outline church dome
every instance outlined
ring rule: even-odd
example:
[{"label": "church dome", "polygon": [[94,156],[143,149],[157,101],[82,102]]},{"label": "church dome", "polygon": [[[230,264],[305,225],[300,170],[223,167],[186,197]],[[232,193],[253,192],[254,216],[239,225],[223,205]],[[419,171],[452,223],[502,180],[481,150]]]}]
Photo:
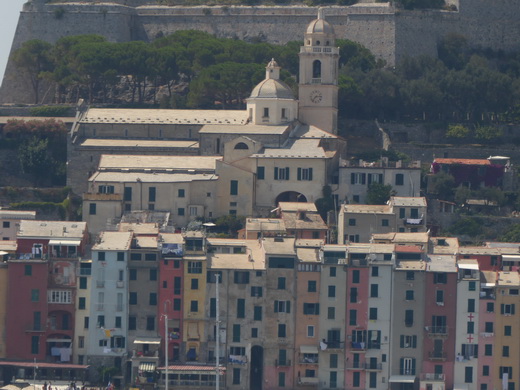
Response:
[{"label": "church dome", "polygon": [[322,8],[318,8],[318,18],[310,22],[306,30],[306,34],[313,34],[317,33],[320,34],[335,35],[334,30],[332,26],[324,19],[323,10]]},{"label": "church dome", "polygon": [[250,98],[269,98],[290,99],[294,99],[294,95],[290,87],[286,84],[278,79],[268,78],[260,82],[253,90],[251,94]]}]

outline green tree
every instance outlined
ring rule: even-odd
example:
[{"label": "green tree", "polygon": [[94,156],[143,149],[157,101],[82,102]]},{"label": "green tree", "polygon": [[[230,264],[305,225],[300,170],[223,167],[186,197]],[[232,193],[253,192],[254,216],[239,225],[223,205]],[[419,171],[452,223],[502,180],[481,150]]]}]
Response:
[{"label": "green tree", "polygon": [[380,205],[386,204],[390,197],[395,195],[396,192],[389,183],[387,185],[380,183],[372,183],[368,186],[367,195],[367,204]]},{"label": "green tree", "polygon": [[43,184],[50,177],[56,164],[48,150],[48,139],[41,139],[37,137],[32,137],[21,144],[18,150],[18,156],[22,172],[33,176],[36,184]]},{"label": "green tree", "polygon": [[439,173],[428,176],[428,191],[429,193],[437,195],[438,198],[444,200],[453,200],[454,191],[455,185],[455,180],[452,175],[444,172],[439,172]]},{"label": "green tree", "polygon": [[446,132],[446,136],[452,138],[465,138],[469,136],[470,134],[470,130],[465,126],[461,124],[456,124],[454,125],[450,125],[448,126],[448,130]]},{"label": "green tree", "polygon": [[462,186],[457,187],[457,189],[455,192],[454,198],[456,203],[460,205],[465,203],[472,195],[472,192],[468,187],[460,185]]},{"label": "green tree", "polygon": [[520,224],[516,223],[510,226],[504,233],[500,238],[500,241],[505,242],[520,242]]},{"label": "green tree", "polygon": [[39,92],[42,78],[44,73],[53,70],[53,64],[50,55],[52,45],[44,41],[35,39],[26,42],[17,50],[13,53],[12,58],[15,65],[27,76],[32,88],[34,96],[34,103],[38,104],[40,100]]}]

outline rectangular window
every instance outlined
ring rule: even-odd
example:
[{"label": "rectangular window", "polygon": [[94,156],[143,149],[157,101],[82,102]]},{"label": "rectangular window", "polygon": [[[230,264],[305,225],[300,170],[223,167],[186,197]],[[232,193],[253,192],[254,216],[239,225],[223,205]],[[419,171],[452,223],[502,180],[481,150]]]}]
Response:
[{"label": "rectangular window", "polygon": [[409,301],[413,301],[414,299],[414,290],[406,290],[405,295],[405,300]]},{"label": "rectangular window", "polygon": [[150,293],[149,296],[149,305],[153,306],[157,305],[157,293]]},{"label": "rectangular window", "polygon": [[129,295],[129,304],[132,305],[137,305],[137,292],[130,292]]},{"label": "rectangular window", "polygon": [[493,333],[494,331],[494,326],[493,322],[485,322],[485,333]]},{"label": "rectangular window", "polygon": [[261,286],[251,286],[251,296],[254,297],[262,297],[263,295],[263,290]]},{"label": "rectangular window", "polygon": [[487,313],[491,313],[494,312],[494,302],[487,302],[486,305],[486,311]]},{"label": "rectangular window", "polygon": [[399,173],[395,175],[395,185],[404,185],[404,174],[401,174]]},{"label": "rectangular window", "polygon": [[249,272],[247,271],[234,271],[234,283],[237,284],[249,284]]},{"label": "rectangular window", "polygon": [[173,310],[176,311],[180,311],[181,309],[181,299],[175,298],[173,301]]},{"label": "rectangular window", "polygon": [[333,307],[328,307],[327,314],[327,319],[335,319],[335,308]]},{"label": "rectangular window", "polygon": [[336,277],[337,272],[337,268],[335,267],[330,267],[329,272],[329,276],[332,277]]},{"label": "rectangular window", "polygon": [[369,308],[369,320],[377,320],[377,308]]},{"label": "rectangular window", "polygon": [[286,286],[286,278],[284,277],[279,277],[278,279],[277,288],[280,290],[285,290]]},{"label": "rectangular window", "polygon": [[438,273],[434,273],[434,283],[437,284],[446,284],[447,282],[447,274],[442,272],[436,272]]},{"label": "rectangular window", "polygon": [[278,386],[281,387],[285,387],[285,372],[279,372],[278,375]]},{"label": "rectangular window", "polygon": [[360,387],[360,376],[361,376],[359,371],[355,371],[354,373],[353,371],[353,387]]},{"label": "rectangular window", "polygon": [[382,219],[382,221],[381,222],[383,227],[388,227],[389,225],[389,220],[387,219]]},{"label": "rectangular window", "polygon": [[24,275],[27,276],[32,276],[32,265],[25,265],[24,268]]},{"label": "rectangular window", "polygon": [[302,181],[312,181],[313,179],[313,168],[298,168],[297,171],[297,180]]},{"label": "rectangular window", "polygon": [[262,321],[262,307],[260,306],[254,306],[254,320],[257,321]]},{"label": "rectangular window", "polygon": [[352,273],[352,283],[360,283],[360,271],[358,270],[353,270]]},{"label": "rectangular window", "polygon": [[400,347],[403,348],[416,348],[417,344],[417,336],[415,335],[401,335],[400,338]]},{"label": "rectangular window", "polygon": [[245,318],[245,299],[237,299],[237,318]]},{"label": "rectangular window", "polygon": [[350,311],[349,309],[349,325],[357,325],[357,310],[355,310],[351,309]]},{"label": "rectangular window", "polygon": [[241,336],[241,328],[240,324],[233,324],[232,331],[232,341],[235,342],[240,342]]},{"label": "rectangular window", "polygon": [[146,330],[151,331],[155,330],[155,317],[153,316],[148,316],[147,319],[146,326]]},{"label": "rectangular window", "polygon": [[353,287],[351,287],[350,290],[350,303],[357,303],[357,299],[358,293],[357,288]]},{"label": "rectangular window", "polygon": [[260,180],[264,180],[265,178],[265,167],[262,166],[258,166],[257,169],[257,179]]},{"label": "rectangular window", "polygon": [[474,334],[474,325],[475,323],[471,321],[468,321],[467,324],[467,331],[466,333],[470,334]]},{"label": "rectangular window", "polygon": [[278,324],[278,337],[281,338],[285,338],[286,336],[286,325],[284,324]]},{"label": "rectangular window", "polygon": [[258,338],[258,328],[252,328],[251,331],[251,337],[254,338]]},{"label": "rectangular window", "polygon": [[230,195],[238,195],[238,181],[236,180],[231,180],[230,183]]},{"label": "rectangular window", "polygon": [[81,310],[85,310],[86,308],[86,298],[84,297],[80,297],[78,303],[78,308]]},{"label": "rectangular window", "polygon": [[283,168],[274,167],[274,180],[289,180],[290,178],[290,174],[289,167]]},{"label": "rectangular window", "polygon": [[201,261],[189,261],[188,264],[188,273],[193,274],[202,274],[202,271],[203,265]]},{"label": "rectangular window", "polygon": [[504,326],[504,336],[511,336],[512,334],[512,328],[513,327],[505,325],[507,326]]},{"label": "rectangular window", "polygon": [[89,327],[89,318],[87,315],[84,319],[84,329],[88,329]]},{"label": "rectangular window", "polygon": [[133,281],[137,280],[137,269],[133,268],[135,269],[129,269],[129,278],[132,282]]},{"label": "rectangular window", "polygon": [[280,312],[280,313],[284,312],[285,313],[290,313],[290,301],[281,301],[275,300],[274,303],[274,312],[276,313]]},{"label": "rectangular window", "polygon": [[505,357],[509,357],[509,346],[503,346],[502,356]]},{"label": "rectangular window", "polygon": [[96,215],[97,209],[96,211],[97,207],[96,203],[90,203],[89,206],[89,215]]},{"label": "rectangular window", "polygon": [[185,214],[185,209],[183,208],[178,208],[177,214],[180,216],[184,216]]},{"label": "rectangular window", "polygon": [[474,281],[470,281],[468,284],[468,290],[471,291],[476,291],[476,282]]},{"label": "rectangular window", "polygon": [[303,303],[303,314],[306,315],[319,315],[319,303]]},{"label": "rectangular window", "polygon": [[508,316],[516,314],[515,313],[515,304],[501,304],[501,314]]},{"label": "rectangular window", "polygon": [[98,315],[97,320],[97,326],[98,328],[102,328],[105,327],[105,316],[103,315]]},{"label": "rectangular window", "polygon": [[371,284],[370,289],[370,297],[375,298],[373,297],[378,297],[378,284]]},{"label": "rectangular window", "polygon": [[115,328],[116,328],[120,329],[122,326],[122,318],[120,316],[116,316],[115,319]]},{"label": "rectangular window", "polygon": [[436,301],[437,305],[444,305],[444,291],[442,290],[436,290]]},{"label": "rectangular window", "polygon": [[38,289],[32,289],[31,292],[31,301],[34,302],[39,302],[39,296],[40,290]]},{"label": "rectangular window", "polygon": [[311,337],[311,338],[315,337],[315,327],[311,325],[308,325],[307,328],[307,337]]},{"label": "rectangular window", "polygon": [[482,368],[482,375],[485,376],[489,376],[489,367],[488,365],[484,365]]},{"label": "rectangular window", "polygon": [[485,344],[485,348],[484,355],[487,356],[491,356],[493,355],[492,350],[493,352],[493,345],[491,344]]},{"label": "rectangular window", "polygon": [[132,188],[130,187],[125,187],[124,190],[124,201],[131,201],[132,199]]},{"label": "rectangular window", "polygon": [[348,222],[349,226],[356,226],[356,219],[354,218],[350,218],[349,220],[348,218]]},{"label": "rectangular window", "polygon": [[198,301],[196,300],[192,300],[190,303],[190,312],[198,312]]},{"label": "rectangular window", "polygon": [[198,290],[199,286],[198,279],[191,279],[191,290]]},{"label": "rectangular window", "polygon": [[3,221],[2,225],[4,229],[5,228],[10,228],[10,222],[8,221]]},{"label": "rectangular window", "polygon": [[372,266],[371,271],[371,276],[374,277],[378,277],[379,275],[379,267],[377,266]]},{"label": "rectangular window", "polygon": [[316,292],[317,290],[317,285],[316,281],[308,281],[308,292]]},{"label": "rectangular window", "polygon": [[269,116],[269,108],[265,107],[263,109],[263,118],[268,118]]},{"label": "rectangular window", "polygon": [[39,355],[39,338],[41,338],[37,335],[31,337],[31,354],[37,355],[38,353]]},{"label": "rectangular window", "polygon": [[184,198],[185,196],[185,189],[178,189],[178,198]]},{"label": "rectangular window", "polygon": [[332,368],[338,368],[338,355],[336,354],[331,354],[330,357],[330,362],[329,367]]},{"label": "rectangular window", "polygon": [[149,194],[148,199],[149,197],[149,202],[155,202],[156,200],[156,187],[149,187]]},{"label": "rectangular window", "polygon": [[465,367],[465,383],[473,383],[473,367]]},{"label": "rectangular window", "polygon": [[366,183],[366,174],[364,173],[351,173],[351,184],[358,184],[365,185]]},{"label": "rectangular window", "polygon": [[334,286],[328,286],[328,297],[331,298],[335,298],[336,296],[336,287]]},{"label": "rectangular window", "polygon": [[233,385],[240,385],[241,381],[241,369],[239,368],[233,368],[233,379],[232,381]]},{"label": "rectangular window", "polygon": [[149,280],[152,281],[157,281],[157,276],[158,274],[157,269],[150,269],[149,272]]},{"label": "rectangular window", "polygon": [[408,327],[412,327],[414,322],[414,311],[412,310],[405,310],[405,326]]},{"label": "rectangular window", "polygon": [[79,288],[82,289],[87,289],[87,278],[85,277],[80,277],[79,284]]}]

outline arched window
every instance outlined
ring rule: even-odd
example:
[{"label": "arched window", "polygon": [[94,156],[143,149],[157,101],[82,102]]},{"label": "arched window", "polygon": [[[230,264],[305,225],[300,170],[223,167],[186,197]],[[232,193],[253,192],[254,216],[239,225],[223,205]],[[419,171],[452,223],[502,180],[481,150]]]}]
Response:
[{"label": "arched window", "polygon": [[316,59],[313,63],[313,78],[321,78],[321,61],[317,60]]},{"label": "arched window", "polygon": [[249,149],[247,145],[243,142],[240,142],[236,144],[234,148],[236,150],[247,150]]}]

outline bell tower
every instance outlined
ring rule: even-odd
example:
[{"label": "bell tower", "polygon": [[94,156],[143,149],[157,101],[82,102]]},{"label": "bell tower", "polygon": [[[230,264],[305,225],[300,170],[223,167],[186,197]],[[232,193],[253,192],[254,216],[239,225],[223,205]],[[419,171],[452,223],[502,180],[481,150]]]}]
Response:
[{"label": "bell tower", "polygon": [[318,11],[318,17],[309,24],[304,35],[304,45],[300,47],[299,60],[299,120],[306,124],[313,125],[323,130],[336,134],[337,126],[339,48],[335,46],[335,33],[333,27],[324,19],[323,10],[321,7]]}]

